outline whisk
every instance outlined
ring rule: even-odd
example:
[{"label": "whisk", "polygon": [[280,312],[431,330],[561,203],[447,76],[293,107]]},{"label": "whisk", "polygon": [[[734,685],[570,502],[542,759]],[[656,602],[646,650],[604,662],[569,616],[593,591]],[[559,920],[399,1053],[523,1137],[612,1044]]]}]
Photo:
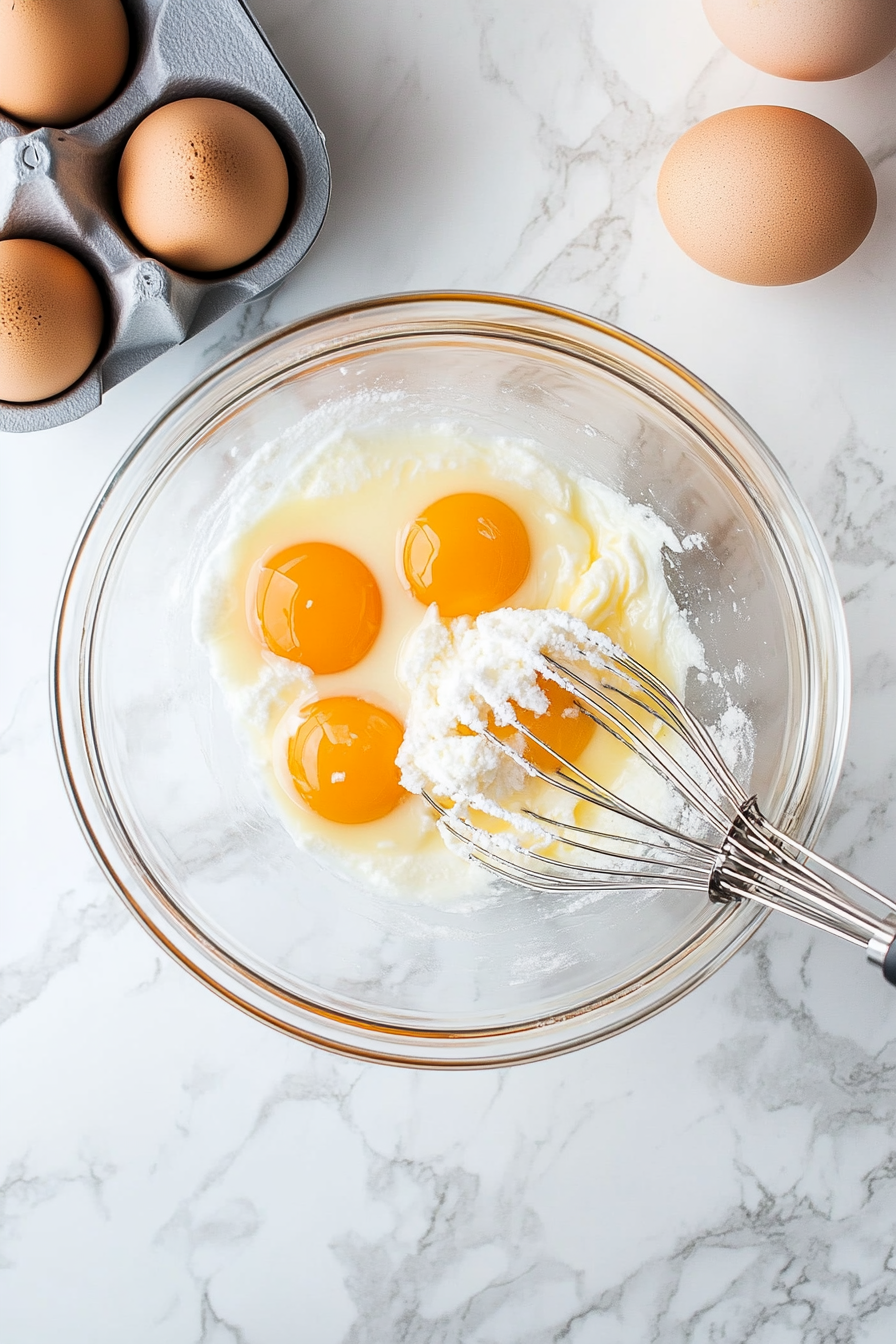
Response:
[{"label": "whisk", "polygon": [[[704,892],[713,903],[754,901],[862,946],[890,983],[896,984],[896,903],[816,854],[770,823],[734,776],[709,731],[661,680],[630,656],[596,637],[593,643],[571,644],[561,653],[542,651],[539,672],[572,694],[576,707],[659,775],[680,799],[674,822],[660,821],[592,778],[521,721],[516,725],[525,738],[557,763],[554,772],[540,769],[518,751],[519,743],[486,729],[483,735],[532,774],[570,798],[597,808],[595,826],[586,826],[525,807],[514,813],[499,811],[506,824],[493,833],[468,809],[445,805],[428,793],[423,796],[440,815],[440,827],[470,858],[513,883],[550,893],[683,889]],[[881,914],[868,909],[856,894],[885,908]]]}]

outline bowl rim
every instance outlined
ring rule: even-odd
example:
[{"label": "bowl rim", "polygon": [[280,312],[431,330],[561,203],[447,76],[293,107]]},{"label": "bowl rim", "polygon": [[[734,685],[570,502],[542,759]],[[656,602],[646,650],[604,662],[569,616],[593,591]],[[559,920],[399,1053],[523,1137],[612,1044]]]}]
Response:
[{"label": "bowl rim", "polygon": [[[769,913],[763,907],[723,907],[688,945],[688,971],[682,974],[676,953],[608,998],[582,1003],[577,1009],[498,1027],[445,1029],[405,1027],[337,1011],[289,992],[232,957],[158,888],[116,813],[103,796],[102,771],[90,715],[90,667],[96,615],[108,569],[143,496],[203,432],[266,389],[327,354],[344,353],[401,336],[462,332],[550,345],[595,364],[648,395],[688,425],[725,462],[766,520],[792,578],[794,551],[815,594],[810,631],[802,601],[797,604],[807,649],[826,639],[830,656],[824,668],[806,667],[810,683],[815,674],[815,711],[818,767],[811,773],[812,794],[788,799],[784,814],[771,818],[811,845],[831,804],[845,752],[850,696],[849,654],[844,613],[831,566],[817,527],[773,454],[732,407],[687,368],[639,338],[598,318],[537,300],[491,292],[440,290],[379,296],[322,310],[255,338],[198,375],[153,418],[118,462],[85,520],[65,572],[55,616],[51,652],[51,704],[55,744],[66,791],[89,847],[116,891],[159,944],[203,984],[256,1019],[319,1047],[368,1061],[440,1068],[494,1067],[556,1055],[617,1034],[671,1005],[714,973],[753,935]],[[305,338],[300,351],[251,375],[259,357],[297,339]],[[222,404],[214,400],[229,376],[242,367],[251,374]],[[771,516],[763,483],[772,486],[786,507],[782,517]],[[713,433],[713,417],[726,425],[727,452]],[[810,731],[794,776],[805,776]],[[174,430],[175,447],[164,444],[165,429]],[[633,1000],[627,1016],[617,1010],[624,999]],[[154,461],[150,448],[159,437],[163,441]]]}]

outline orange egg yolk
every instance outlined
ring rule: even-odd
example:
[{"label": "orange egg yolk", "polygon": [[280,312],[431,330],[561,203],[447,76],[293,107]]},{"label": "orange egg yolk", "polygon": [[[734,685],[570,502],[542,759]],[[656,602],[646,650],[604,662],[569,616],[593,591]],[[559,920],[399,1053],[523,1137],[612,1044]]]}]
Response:
[{"label": "orange egg yolk", "polygon": [[416,598],[424,604],[437,603],[441,617],[475,616],[502,606],[524,582],[530,566],[530,543],[524,524],[514,510],[497,498],[481,493],[459,493],[441,498],[429,506],[412,524],[403,547],[403,571]]},{"label": "orange egg yolk", "polygon": [[[529,709],[517,708],[517,717],[520,724],[538,737],[541,741],[568,761],[575,762],[589,743],[596,726],[593,720],[579,708],[573,695],[555,682],[539,677],[539,686],[548,699],[548,709],[540,715]],[[525,745],[520,753],[537,768],[549,775],[562,767],[561,763],[544,747],[536,744],[524,737]],[[495,735],[503,740],[512,739],[517,731],[512,727],[494,728]]]},{"label": "orange egg yolk", "polygon": [[376,640],[382,620],[382,600],[375,578],[361,560],[343,548],[324,542],[307,542],[285,549],[262,564],[255,587],[254,608],[265,644],[273,653],[304,665],[317,674],[335,673],[353,666],[363,658]]},{"label": "orange egg yolk", "polygon": [[311,810],[330,821],[353,824],[375,821],[390,813],[405,796],[395,759],[403,736],[402,724],[389,712],[356,697],[337,696],[314,702],[303,711],[303,721],[288,743],[288,767],[300,797]]}]

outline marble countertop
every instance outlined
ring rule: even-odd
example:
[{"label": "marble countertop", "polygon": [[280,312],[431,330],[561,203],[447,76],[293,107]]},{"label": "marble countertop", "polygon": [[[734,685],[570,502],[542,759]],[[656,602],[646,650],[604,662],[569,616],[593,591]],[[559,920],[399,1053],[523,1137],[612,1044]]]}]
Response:
[{"label": "marble countertop", "polygon": [[[6,1344],[433,1344],[741,1344],[883,1344],[896,1336],[896,998],[856,950],[775,917],[719,974],[672,1009],[621,1037],[562,1059],[509,1070],[446,1076],[345,1062],[279,1036],[222,1003],[166,958],[130,917],[96,868],[67,805],[53,751],[47,693],[48,646],[59,581],[84,515],[119,457],[150,416],[199,371],[252,335],[336,302],[402,289],[479,287],[534,295],[608,318],[676,356],[730,400],[771,446],[814,511],[835,564],[852,636],[854,707],[845,771],[820,848],[870,881],[893,889],[896,827],[896,54],[865,75],[830,85],[795,85],[756,73],[719,47],[696,0],[253,0],[253,7],[326,132],[335,181],[331,215],[312,254],[274,298],[239,311],[129,379],[84,421],[29,437],[2,436],[2,937],[2,1210],[0,1332]],[[714,111],[749,102],[784,102],[827,118],[857,143],[875,172],[881,207],[861,250],[833,274],[793,289],[745,289],[698,270],[666,236],[654,203],[655,176],[666,149],[685,128]]]}]

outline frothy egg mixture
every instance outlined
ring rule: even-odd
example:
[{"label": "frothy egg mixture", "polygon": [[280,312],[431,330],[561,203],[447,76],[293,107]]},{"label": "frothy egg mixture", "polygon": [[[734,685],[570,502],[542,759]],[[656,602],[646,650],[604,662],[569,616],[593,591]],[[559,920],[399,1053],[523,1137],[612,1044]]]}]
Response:
[{"label": "frothy egg mixture", "polygon": [[297,844],[328,866],[386,894],[437,903],[467,899],[489,888],[488,874],[448,849],[420,789],[443,780],[447,761],[465,795],[497,790],[503,799],[541,787],[516,766],[497,780],[494,760],[470,734],[469,680],[453,674],[472,659],[499,669],[504,692],[541,737],[609,788],[627,766],[606,735],[598,739],[566,691],[536,680],[531,668],[508,657],[542,621],[578,620],[622,646],[679,692],[691,666],[702,666],[702,649],[666,586],[662,550],[680,550],[678,539],[653,513],[583,475],[559,472],[523,442],[475,440],[448,428],[405,437],[333,434],[309,455],[297,436],[261,448],[232,483],[224,534],[201,572],[194,607],[194,634],[205,650],[236,729],[266,793]]}]

